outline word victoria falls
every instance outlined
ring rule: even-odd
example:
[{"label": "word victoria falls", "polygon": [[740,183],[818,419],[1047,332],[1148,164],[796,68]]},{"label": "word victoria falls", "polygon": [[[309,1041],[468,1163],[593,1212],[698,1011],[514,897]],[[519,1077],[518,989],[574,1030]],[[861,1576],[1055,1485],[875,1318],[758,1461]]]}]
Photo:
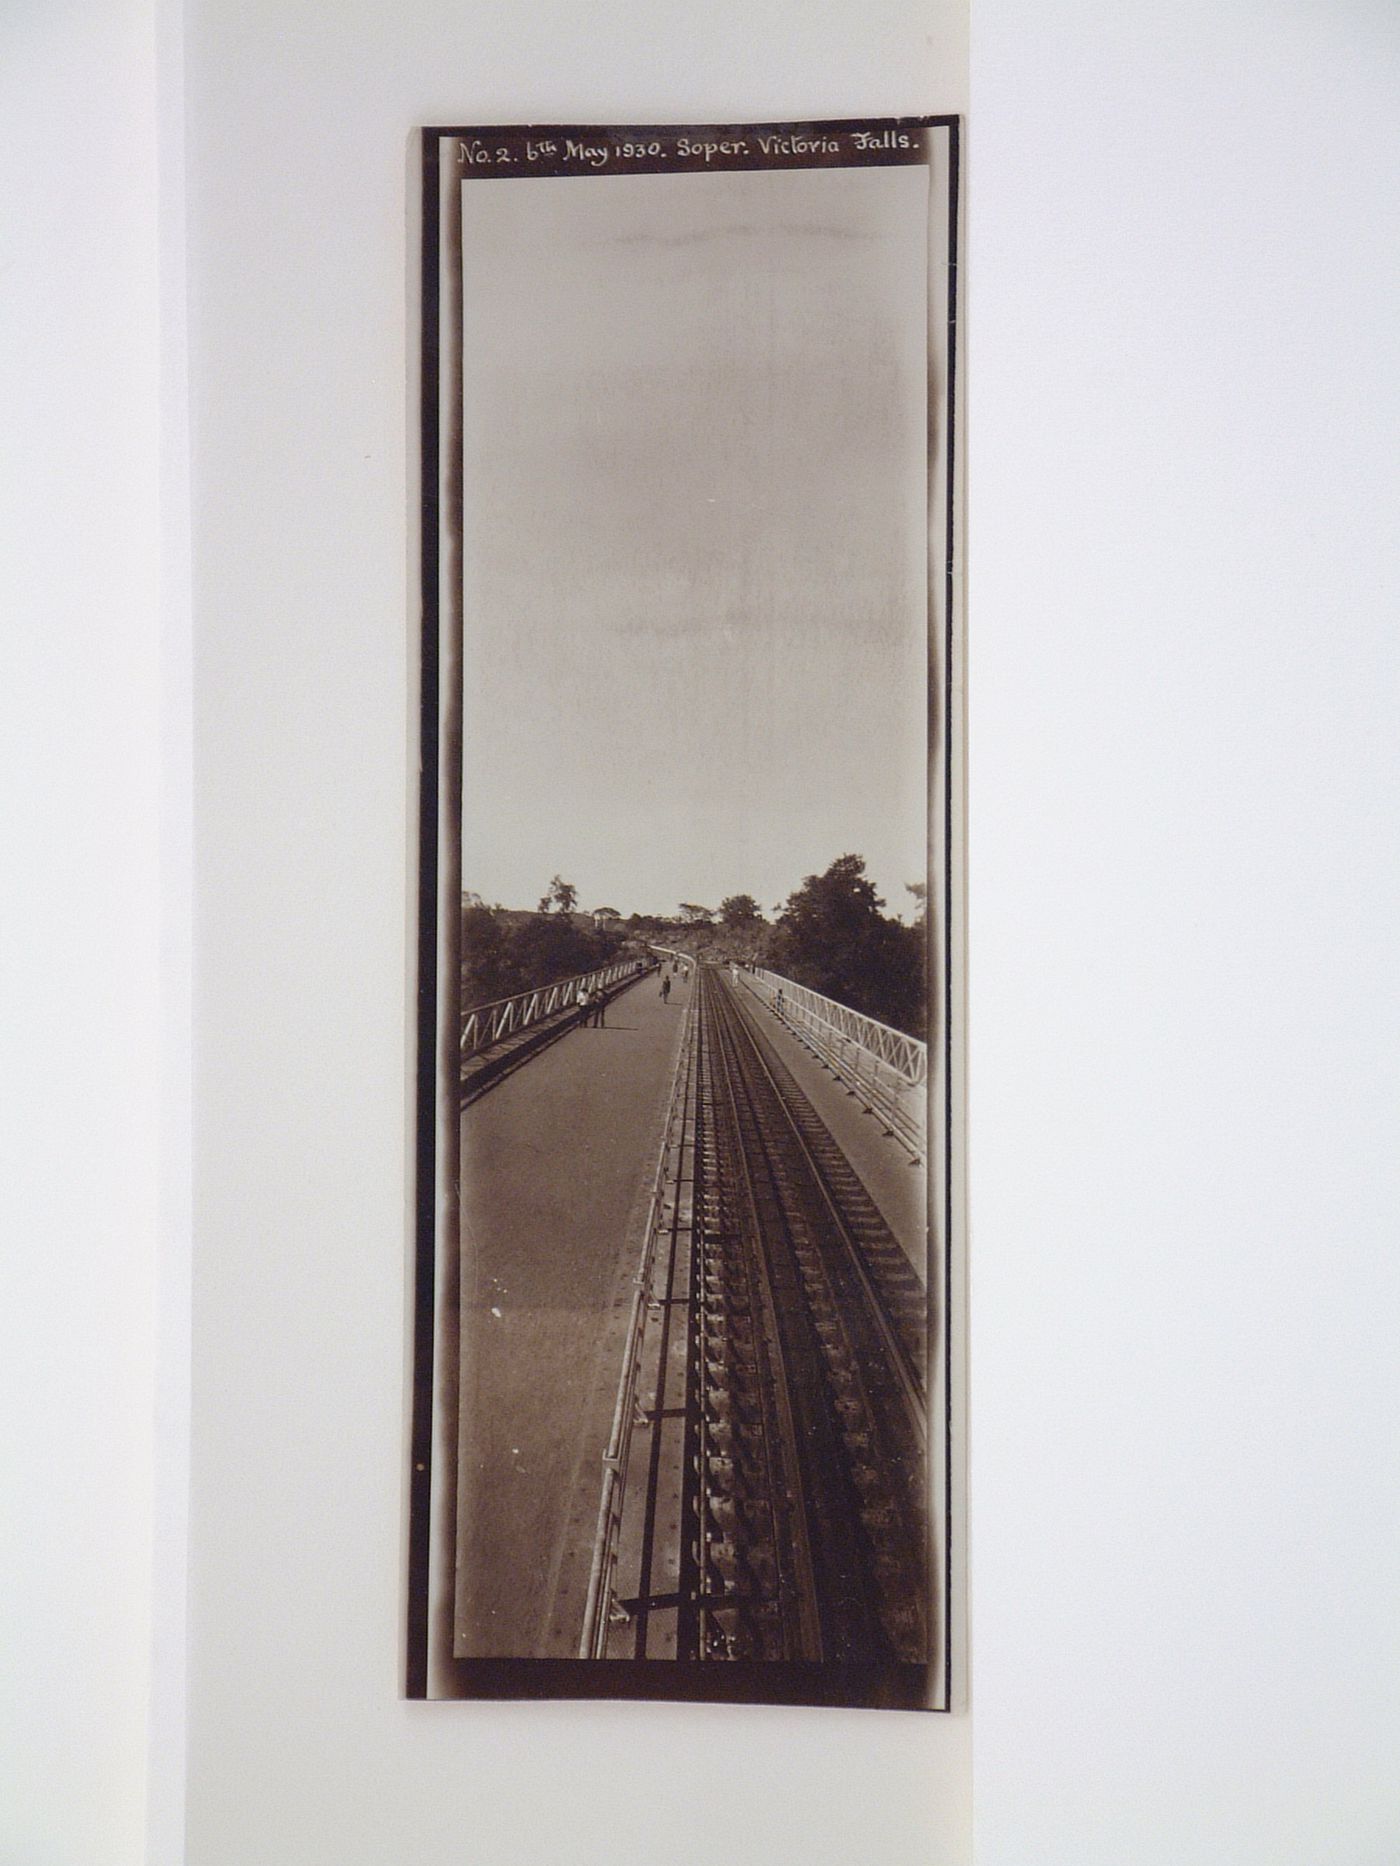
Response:
[{"label": "word victoria falls", "polygon": [[454,156],[458,167],[475,170],[519,167],[554,172],[634,167],[725,166],[762,162],[806,165],[813,162],[850,161],[917,156],[924,136],[919,128],[890,128],[804,134],[800,131],[738,134],[722,130],[704,133],[644,131],[606,135],[567,132],[488,132],[458,139]]}]

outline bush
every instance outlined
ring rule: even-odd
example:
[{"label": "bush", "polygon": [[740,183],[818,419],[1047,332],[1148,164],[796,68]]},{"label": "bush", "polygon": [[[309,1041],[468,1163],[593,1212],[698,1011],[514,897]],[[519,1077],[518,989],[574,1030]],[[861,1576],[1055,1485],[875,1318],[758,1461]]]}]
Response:
[{"label": "bush", "polygon": [[461,975],[461,1006],[464,1011],[606,965],[616,958],[627,940],[624,932],[577,923],[567,914],[541,913],[508,919],[493,909],[468,905],[462,912]]}]

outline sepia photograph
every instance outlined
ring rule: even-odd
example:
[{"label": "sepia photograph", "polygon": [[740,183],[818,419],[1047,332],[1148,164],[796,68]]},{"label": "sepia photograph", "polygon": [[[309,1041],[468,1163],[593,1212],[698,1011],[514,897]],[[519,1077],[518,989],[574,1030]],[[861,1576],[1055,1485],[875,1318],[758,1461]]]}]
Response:
[{"label": "sepia photograph", "polygon": [[405,1676],[410,1697],[615,1696],[947,1709],[952,1668],[956,1139],[960,1129],[956,376],[957,123],[947,118],[760,126],[428,130],[423,136],[421,458],[423,632],[417,1180]]}]

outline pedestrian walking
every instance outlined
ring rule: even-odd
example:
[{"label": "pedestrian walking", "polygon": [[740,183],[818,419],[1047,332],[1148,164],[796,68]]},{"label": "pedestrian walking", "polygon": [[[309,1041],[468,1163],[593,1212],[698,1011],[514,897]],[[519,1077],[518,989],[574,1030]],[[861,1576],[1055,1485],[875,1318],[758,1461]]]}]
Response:
[{"label": "pedestrian walking", "polygon": [[587,985],[580,984],[577,995],[578,1015],[577,1021],[578,1027],[585,1027],[588,1021],[590,1009],[590,994]]},{"label": "pedestrian walking", "polygon": [[660,994],[663,1002],[669,1002],[671,983],[669,975],[663,977]]},{"label": "pedestrian walking", "polygon": [[605,1015],[607,999],[607,995],[601,987],[595,987],[592,996],[592,1014],[591,1021],[594,1027],[600,1028],[605,1026]]}]

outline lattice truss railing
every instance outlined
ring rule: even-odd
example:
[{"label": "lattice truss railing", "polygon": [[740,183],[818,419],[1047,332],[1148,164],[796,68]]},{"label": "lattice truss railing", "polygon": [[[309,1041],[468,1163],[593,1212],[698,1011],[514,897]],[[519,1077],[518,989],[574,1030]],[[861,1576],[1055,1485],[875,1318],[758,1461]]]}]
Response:
[{"label": "lattice truss railing", "polygon": [[928,1045],[771,971],[739,969],[736,976],[776,1015],[850,1088],[916,1158],[922,1158],[926,1147]]},{"label": "lattice truss railing", "polygon": [[643,960],[630,959],[474,1008],[464,1018],[460,1046],[464,1059],[487,1049],[505,1037],[544,1020],[577,1003],[581,987],[605,989],[636,975],[643,967]]}]

